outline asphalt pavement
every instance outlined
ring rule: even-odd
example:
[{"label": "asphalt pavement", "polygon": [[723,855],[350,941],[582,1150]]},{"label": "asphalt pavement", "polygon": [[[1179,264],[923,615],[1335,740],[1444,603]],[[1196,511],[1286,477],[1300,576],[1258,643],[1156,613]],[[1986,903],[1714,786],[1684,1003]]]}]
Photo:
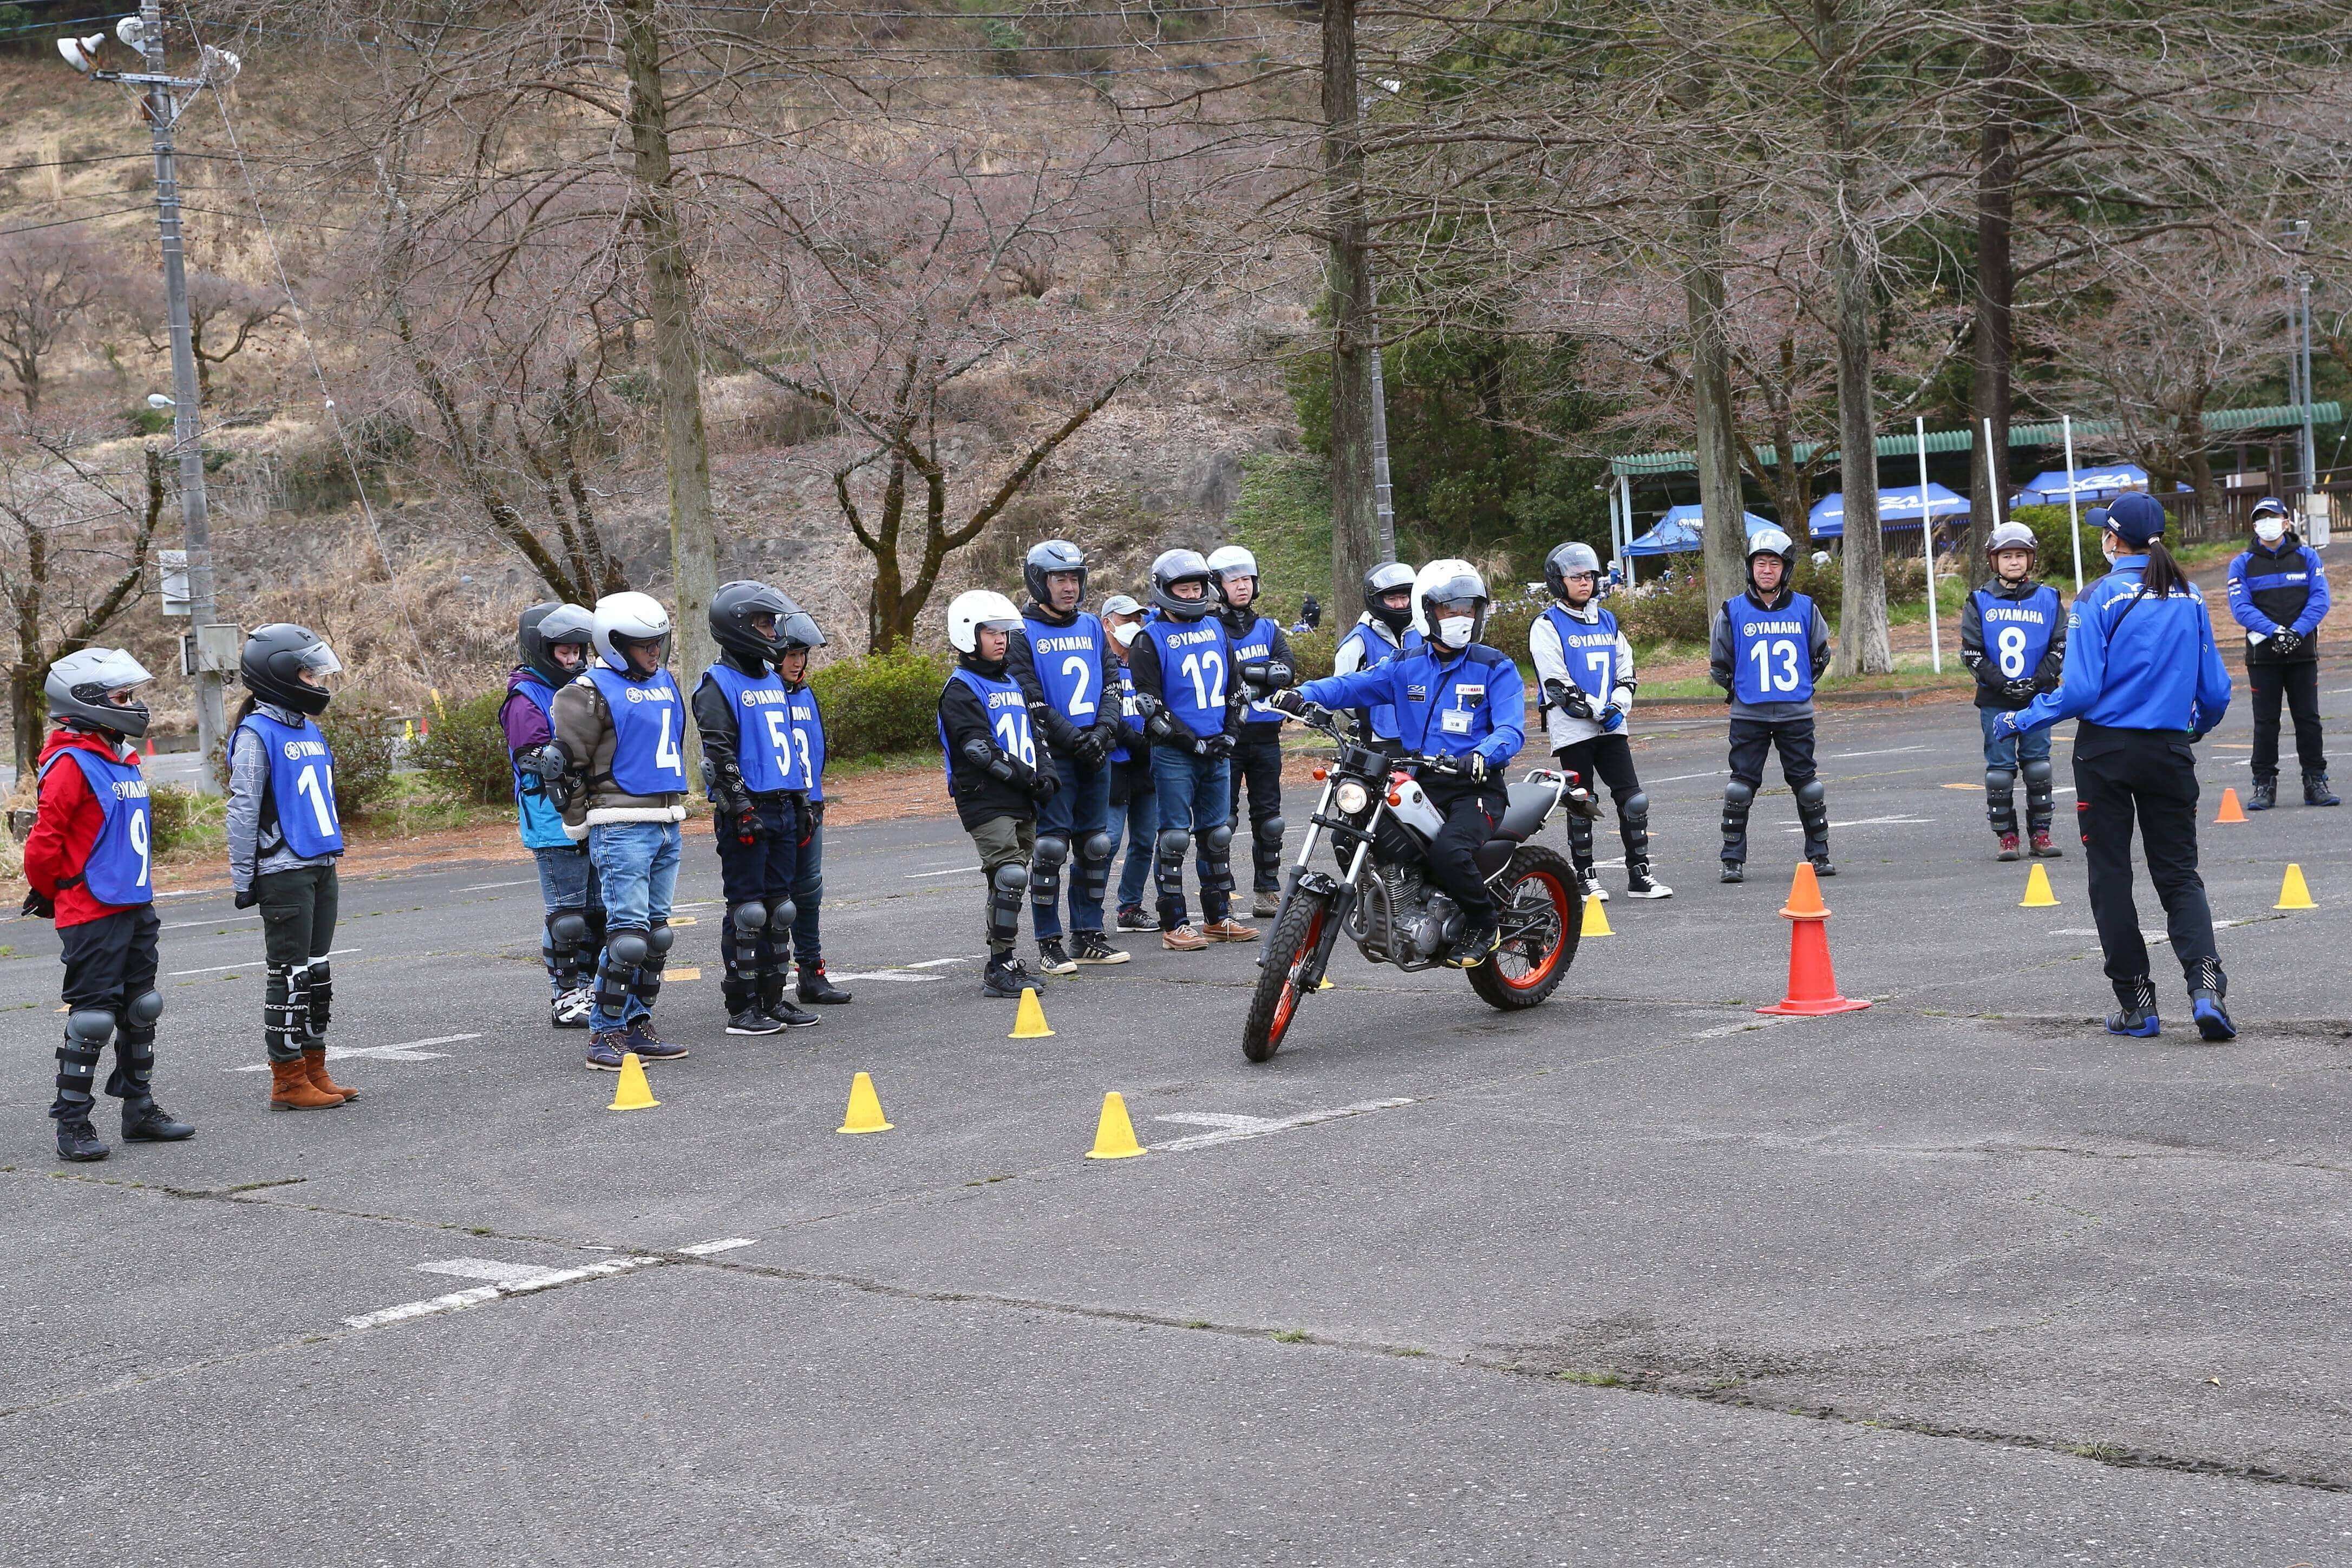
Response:
[{"label": "asphalt pavement", "polygon": [[[1992,861],[1972,710],[1827,708],[1820,743],[1841,876],[1823,884],[1840,986],[1873,1008],[1816,1022],[1759,1016],[1785,982],[1783,898],[1801,840],[1784,787],[1759,799],[1748,883],[1714,881],[1720,719],[1636,717],[1666,902],[1615,900],[1551,1004],[1507,1017],[1446,971],[1406,976],[1343,952],[1273,1064],[1249,1067],[1237,1042],[1256,949],[1160,952],[1047,987],[1051,1039],[1010,1041],[1013,1006],[978,996],[980,878],[950,818],[836,828],[827,850],[826,955],[858,1001],[790,1036],[730,1039],[719,1013],[716,858],[690,836],[664,1026],[695,1054],[652,1070],[658,1110],[608,1113],[614,1079],[581,1068],[582,1036],[546,1027],[535,879],[521,858],[345,881],[337,956],[336,1075],[365,1098],[331,1112],[267,1112],[257,921],[216,893],[166,900],[159,1089],[197,1138],[61,1168],[46,1121],[58,973],[48,927],[1,923],[0,1458],[14,1483],[0,1563],[2352,1563],[2352,1014],[2338,958],[2352,930],[2352,813],[2290,807],[2201,836],[2241,1039],[2201,1046],[2161,946],[2162,1041],[2113,1040],[2077,848],[2050,867],[2060,907],[2021,910],[2028,867]],[[1122,1091],[1149,1156],[1085,1160],[1105,1090]],[[2203,752],[2208,804],[2247,777],[2243,704]],[[894,1131],[836,1134],[856,1071],[871,1072]],[[2320,910],[2273,911],[2288,861],[2305,869]]]}]

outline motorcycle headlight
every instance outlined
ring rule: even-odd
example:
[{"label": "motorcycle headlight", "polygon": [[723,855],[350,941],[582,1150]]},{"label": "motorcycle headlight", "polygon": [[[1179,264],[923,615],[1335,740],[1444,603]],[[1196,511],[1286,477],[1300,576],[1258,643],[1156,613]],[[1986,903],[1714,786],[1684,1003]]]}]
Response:
[{"label": "motorcycle headlight", "polygon": [[1342,814],[1352,816],[1363,811],[1369,803],[1369,792],[1361,783],[1351,779],[1341,781],[1335,792],[1335,803]]}]

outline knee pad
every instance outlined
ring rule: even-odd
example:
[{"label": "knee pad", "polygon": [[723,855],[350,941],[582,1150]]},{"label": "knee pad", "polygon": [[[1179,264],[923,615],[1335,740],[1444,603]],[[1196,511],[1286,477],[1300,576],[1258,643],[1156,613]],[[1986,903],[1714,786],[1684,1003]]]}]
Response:
[{"label": "knee pad", "polygon": [[1001,893],[1016,894],[1030,886],[1028,868],[1017,862],[1011,862],[996,868],[991,878],[992,887]]},{"label": "knee pad", "polygon": [[564,908],[547,916],[546,925],[549,940],[557,954],[566,956],[578,953],[588,944],[590,930],[585,911]]},{"label": "knee pad", "polygon": [[1181,867],[1191,843],[1191,837],[1181,829],[1170,828],[1160,831],[1156,842],[1156,858],[1160,865]]},{"label": "knee pad", "polygon": [[1047,834],[1037,837],[1034,843],[1033,863],[1041,876],[1046,876],[1057,870],[1069,858],[1070,844],[1066,837],[1059,834]]},{"label": "knee pad", "polygon": [[1724,794],[1723,805],[1727,816],[1736,816],[1744,820],[1748,814],[1756,793],[1756,786],[1735,777],[1727,784]]},{"label": "knee pad", "polygon": [[772,942],[781,942],[788,937],[798,912],[796,903],[790,899],[782,899],[769,905],[765,929]]},{"label": "knee pad", "polygon": [[635,970],[646,963],[651,952],[649,935],[646,931],[631,929],[612,931],[607,937],[605,946],[606,956],[610,965],[616,970]]},{"label": "knee pad", "polygon": [[112,1037],[116,1026],[116,1016],[111,1011],[78,1007],[69,1012],[65,1024],[65,1032],[68,1041],[79,1051],[87,1053],[93,1060]]},{"label": "knee pad", "polygon": [[124,1021],[128,1024],[151,1027],[161,1016],[165,1004],[159,992],[150,989],[133,997],[125,1009]]},{"label": "knee pad", "polygon": [[1254,825],[1253,833],[1255,838],[1280,841],[1286,830],[1286,821],[1277,811]]},{"label": "knee pad", "polygon": [[1984,775],[1984,784],[1987,793],[1997,795],[2010,795],[2013,790],[2017,774],[2010,769],[1988,767]]},{"label": "knee pad", "polygon": [[1811,778],[1796,786],[1794,793],[1797,804],[1801,813],[1822,808],[1825,802],[1825,785],[1817,778]]},{"label": "knee pad", "polygon": [[1199,836],[1203,850],[1215,859],[1225,858],[1234,835],[1230,825],[1220,826],[1202,830]]},{"label": "knee pad", "polygon": [[675,942],[675,931],[667,924],[656,924],[646,933],[646,940],[649,962],[656,967],[665,960]]},{"label": "knee pad", "polygon": [[1650,803],[1645,792],[1638,787],[1616,802],[1621,820],[1645,822],[1648,815]]},{"label": "knee pad", "polygon": [[2047,757],[2024,761],[2021,765],[2023,777],[2029,790],[2045,790],[2049,788],[2053,777],[2053,764]]},{"label": "knee pad", "polygon": [[755,935],[770,923],[770,911],[767,905],[760,901],[753,900],[733,905],[730,910],[730,918],[734,930],[742,936],[748,938]]},{"label": "knee pad", "polygon": [[1108,832],[1097,830],[1083,840],[1079,847],[1080,860],[1088,865],[1107,865],[1112,858],[1114,847],[1113,842]]}]

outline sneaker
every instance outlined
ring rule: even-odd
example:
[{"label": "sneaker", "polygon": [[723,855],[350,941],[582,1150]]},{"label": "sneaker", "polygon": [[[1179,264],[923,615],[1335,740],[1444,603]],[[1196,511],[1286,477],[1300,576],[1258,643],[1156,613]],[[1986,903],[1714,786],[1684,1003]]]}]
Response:
[{"label": "sneaker", "polygon": [[804,965],[800,968],[797,991],[799,1001],[805,1004],[826,1005],[846,1005],[853,1001],[853,994],[833,983],[822,964],[812,966]]},{"label": "sneaker", "polygon": [[793,1005],[780,987],[772,996],[764,996],[761,1005],[761,1010],[785,1028],[803,1028],[815,1026],[822,1021],[816,1016]]},{"label": "sneaker", "polygon": [[1160,932],[1163,948],[1171,951],[1192,952],[1203,950],[1209,944],[1207,941],[1189,921]]},{"label": "sneaker", "polygon": [[2053,841],[2050,828],[2042,827],[2032,831],[2031,835],[2031,855],[2036,858],[2063,858],[2065,850]]},{"label": "sneaker", "polygon": [[151,1099],[140,1105],[126,1100],[122,1109],[121,1133],[125,1142],[176,1142],[191,1138],[195,1130],[192,1125],[178,1120]]},{"label": "sneaker", "polygon": [[1110,947],[1101,931],[1086,931],[1075,933],[1075,962],[1080,964],[1116,964],[1129,963],[1131,956],[1128,952]]},{"label": "sneaker", "polygon": [[1255,893],[1252,907],[1253,917],[1259,919],[1272,919],[1279,912],[1280,896],[1279,890],[1259,890]]},{"label": "sneaker", "polygon": [[577,987],[551,998],[551,1026],[562,1029],[589,1028],[592,1005],[592,993],[588,987]]},{"label": "sneaker", "polygon": [[105,1160],[110,1152],[109,1146],[100,1138],[87,1115],[59,1120],[55,1124],[58,1155],[61,1160],[76,1163]]},{"label": "sneaker", "polygon": [[1629,898],[1643,900],[1655,900],[1672,897],[1674,889],[1654,879],[1647,861],[1629,861],[1627,890]]},{"label": "sneaker", "polygon": [[2022,854],[2020,837],[2016,832],[2001,832],[1998,837],[1998,847],[1997,860],[2003,862],[2013,862],[2021,858]]},{"label": "sneaker", "polygon": [[2304,791],[2304,804],[2308,806],[2335,806],[2340,805],[2340,799],[2333,791],[2326,770],[2305,770],[2303,774]]},{"label": "sneaker", "polygon": [[1246,942],[1259,940],[1260,933],[1256,929],[1241,923],[1229,916],[1223,920],[1207,922],[1201,928],[1201,934],[1206,941],[1215,942]]},{"label": "sneaker", "polygon": [[988,997],[1002,999],[1018,999],[1023,992],[1036,987],[1036,978],[1017,957],[1007,954],[992,959],[983,973],[983,994]]},{"label": "sneaker", "polygon": [[1148,933],[1159,930],[1156,920],[1148,914],[1139,906],[1125,906],[1117,910],[1115,930],[1122,933]]},{"label": "sneaker", "polygon": [[1498,949],[1500,942],[1499,921],[1490,921],[1467,931],[1448,952],[1444,961],[1448,966],[1465,969],[1475,967]]},{"label": "sneaker", "polygon": [[726,1033],[732,1036],[764,1036],[781,1032],[785,1026],[782,1020],[769,1016],[759,1006],[754,1005],[733,1014],[726,1025]]},{"label": "sneaker", "polygon": [[1836,868],[1826,856],[1811,858],[1811,862],[1818,878],[1823,879],[1832,878],[1837,875]]},{"label": "sneaker", "polygon": [[1611,899],[1609,893],[1600,886],[1595,870],[1591,866],[1573,868],[1578,884],[1580,901],[1595,898],[1605,903]]},{"label": "sneaker", "polygon": [[625,1048],[638,1056],[641,1061],[665,1061],[683,1058],[690,1054],[688,1047],[665,1041],[656,1033],[649,1018],[640,1018],[628,1026],[625,1031]]},{"label": "sneaker", "polygon": [[1740,862],[1727,860],[1723,862],[1719,881],[1725,884],[1735,884],[1744,882],[1744,865]]},{"label": "sneaker", "polygon": [[1076,973],[1077,966],[1066,952],[1063,940],[1057,937],[1039,940],[1038,943],[1039,969],[1044,973],[1056,976]]},{"label": "sneaker", "polygon": [[2234,1038],[2237,1032],[2226,1011],[2221,995],[2213,991],[2201,990],[2191,993],[2192,1013],[2201,1037],[2209,1043],[2221,1043]]},{"label": "sneaker", "polygon": [[2247,811],[2263,811],[2274,808],[2276,804],[2276,778],[2274,774],[2269,776],[2254,775],[2244,805]]},{"label": "sneaker", "polygon": [[2118,983],[2116,990],[2121,1007],[2105,1020],[2108,1033],[2132,1037],[2153,1038],[2161,1033],[2154,986],[2145,977],[2137,982]]},{"label": "sneaker", "polygon": [[622,1070],[624,1055],[631,1048],[625,1035],[622,1030],[601,1030],[593,1033],[584,1063],[589,1069],[614,1072]]}]

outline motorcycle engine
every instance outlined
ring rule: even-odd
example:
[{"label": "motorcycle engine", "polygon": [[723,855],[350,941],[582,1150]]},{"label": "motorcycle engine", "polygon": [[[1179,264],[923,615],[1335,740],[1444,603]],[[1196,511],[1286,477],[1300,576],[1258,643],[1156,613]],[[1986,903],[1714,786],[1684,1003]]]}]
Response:
[{"label": "motorcycle engine", "polygon": [[1451,898],[1441,892],[1431,892],[1416,921],[1405,922],[1415,958],[1426,960],[1433,958],[1462,935],[1464,921],[1458,908]]}]

